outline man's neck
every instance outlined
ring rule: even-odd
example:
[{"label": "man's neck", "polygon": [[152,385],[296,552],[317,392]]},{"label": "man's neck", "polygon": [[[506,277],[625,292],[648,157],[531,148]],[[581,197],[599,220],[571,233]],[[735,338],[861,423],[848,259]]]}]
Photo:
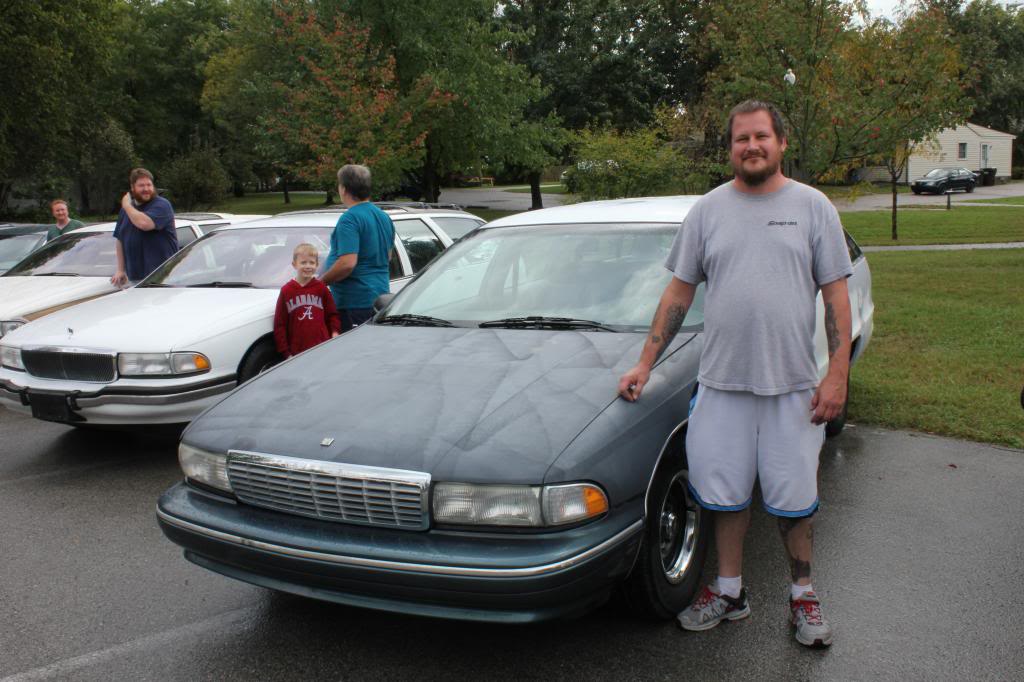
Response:
[{"label": "man's neck", "polygon": [[56,226],[60,229],[62,229],[67,226],[70,222],[70,218],[67,219],[63,221],[63,222],[59,220],[56,222]]},{"label": "man's neck", "polygon": [[783,188],[789,180],[780,171],[769,177],[764,182],[757,185],[750,185],[746,183],[738,176],[734,177],[733,186],[738,191],[749,194],[760,195],[769,194],[777,191]]}]

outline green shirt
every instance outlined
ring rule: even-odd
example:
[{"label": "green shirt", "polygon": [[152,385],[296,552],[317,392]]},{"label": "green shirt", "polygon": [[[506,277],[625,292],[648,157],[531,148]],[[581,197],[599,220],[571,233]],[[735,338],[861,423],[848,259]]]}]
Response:
[{"label": "green shirt", "polygon": [[51,241],[64,234],[85,226],[81,221],[72,218],[65,226],[62,230],[55,225],[50,227],[47,233],[47,242]]}]

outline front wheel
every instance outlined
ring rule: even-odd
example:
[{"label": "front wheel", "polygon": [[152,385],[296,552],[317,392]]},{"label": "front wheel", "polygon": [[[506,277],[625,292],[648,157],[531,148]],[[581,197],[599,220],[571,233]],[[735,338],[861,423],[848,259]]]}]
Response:
[{"label": "front wheel", "polygon": [[966,192],[969,193],[973,193],[975,189],[975,184],[973,183],[969,183],[966,187]]},{"label": "front wheel", "polygon": [[241,384],[254,377],[281,361],[281,357],[271,341],[262,341],[252,347],[240,366],[238,374],[238,383]]},{"label": "front wheel", "polygon": [[687,486],[688,474],[685,454],[679,451],[661,464],[649,491],[647,515],[644,536],[637,561],[623,588],[625,596],[633,610],[644,617],[662,620],[670,619],[689,605],[698,586],[706,555],[711,528],[711,514],[700,507],[692,497]]}]

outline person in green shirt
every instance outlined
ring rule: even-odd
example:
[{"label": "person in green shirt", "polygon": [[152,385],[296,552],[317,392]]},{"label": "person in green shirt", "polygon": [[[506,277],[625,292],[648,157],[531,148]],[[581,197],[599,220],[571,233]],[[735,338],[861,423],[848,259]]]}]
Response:
[{"label": "person in green shirt", "polygon": [[63,234],[85,226],[80,220],[70,219],[68,205],[66,201],[62,199],[54,199],[50,205],[52,215],[57,223],[47,231],[47,242],[52,241]]}]

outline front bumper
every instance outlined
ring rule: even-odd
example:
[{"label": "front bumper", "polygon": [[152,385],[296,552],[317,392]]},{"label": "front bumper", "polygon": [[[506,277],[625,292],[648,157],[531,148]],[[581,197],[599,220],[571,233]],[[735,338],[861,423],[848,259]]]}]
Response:
[{"label": "front bumper", "polygon": [[[235,374],[216,377],[202,375],[185,381],[173,380],[162,382],[131,382],[119,381],[102,385],[46,379],[4,369],[0,371],[0,405],[14,411],[49,421],[111,425],[175,424],[188,422],[238,385]],[[48,405],[42,410],[43,401]]]},{"label": "front bumper", "polygon": [[235,579],[294,594],[361,607],[435,617],[510,623],[537,621],[580,614],[606,600],[613,586],[629,573],[639,549],[643,529],[642,506],[615,512],[600,521],[568,530],[533,534],[440,530],[416,532],[333,523],[250,507],[180,482],[158,500],[157,521],[168,538],[185,549],[185,557],[196,564]]}]

